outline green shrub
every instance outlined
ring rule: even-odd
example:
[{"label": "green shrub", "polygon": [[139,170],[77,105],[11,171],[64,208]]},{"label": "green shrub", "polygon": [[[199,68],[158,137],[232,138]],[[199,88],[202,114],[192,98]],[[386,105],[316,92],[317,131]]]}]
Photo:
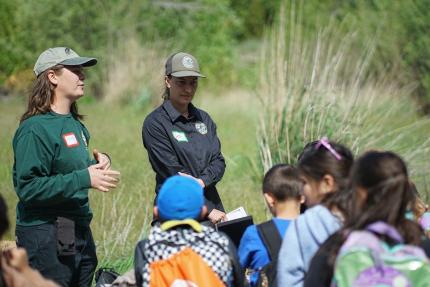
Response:
[{"label": "green shrub", "polygon": [[413,73],[413,77],[419,82],[419,87],[418,91],[420,96],[425,100],[427,113],[430,113],[430,40],[430,20],[430,0],[421,0],[419,1],[408,1],[402,2],[401,9],[402,23],[404,24],[405,32],[405,37],[402,41],[402,53],[404,61],[408,67],[410,67]]},{"label": "green shrub", "polygon": [[369,149],[386,149],[399,153],[408,162],[411,174],[421,192],[427,193],[428,186],[425,181],[425,173],[430,168],[429,161],[430,142],[425,131],[430,130],[430,119],[420,119],[416,113],[416,108],[410,97],[414,87],[399,85],[389,74],[371,77],[367,69],[371,63],[375,45],[371,41],[367,49],[357,55],[354,46],[357,34],[352,32],[345,33],[332,23],[324,27],[312,37],[303,37],[302,9],[291,9],[288,14],[281,14],[281,21],[266,43],[262,60],[261,79],[258,92],[263,106],[259,128],[259,140],[262,166],[266,170],[275,163],[284,162],[294,164],[304,145],[325,135],[348,146],[357,154]]},{"label": "green shrub", "polygon": [[164,61],[170,53],[184,49],[194,54],[199,60],[205,73],[212,79],[211,83],[227,85],[237,81],[235,58],[235,44],[234,31],[240,26],[240,22],[226,0],[178,1],[94,1],[79,0],[70,2],[60,2],[53,0],[30,1],[20,0],[15,1],[5,0],[0,2],[0,18],[2,22],[0,33],[0,81],[4,82],[9,76],[21,70],[31,68],[40,53],[48,47],[57,46],[70,46],[80,54],[96,56],[100,63],[89,73],[88,80],[92,89],[89,93],[99,98],[103,97],[105,88],[101,85],[107,81],[112,62],[118,62],[118,50],[124,47],[124,43],[135,41],[138,45],[151,47],[158,42],[165,48],[165,54],[158,55]]}]

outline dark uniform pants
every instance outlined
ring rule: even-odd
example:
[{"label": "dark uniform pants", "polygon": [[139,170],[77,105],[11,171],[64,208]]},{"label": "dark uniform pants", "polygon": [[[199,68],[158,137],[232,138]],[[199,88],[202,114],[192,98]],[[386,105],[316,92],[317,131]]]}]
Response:
[{"label": "dark uniform pants", "polygon": [[75,226],[75,238],[76,254],[67,256],[57,256],[57,243],[56,228],[54,223],[48,223],[35,226],[16,226],[16,237],[18,246],[26,249],[31,267],[37,270],[46,278],[51,279],[62,286],[91,286],[93,277],[97,264],[96,250],[90,227]]}]

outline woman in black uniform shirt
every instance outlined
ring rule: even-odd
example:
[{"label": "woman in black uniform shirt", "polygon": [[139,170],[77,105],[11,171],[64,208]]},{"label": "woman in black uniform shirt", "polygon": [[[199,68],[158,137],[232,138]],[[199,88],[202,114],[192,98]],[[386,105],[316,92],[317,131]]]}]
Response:
[{"label": "woman in black uniform shirt", "polygon": [[147,116],[144,122],[142,132],[143,143],[147,151],[151,165],[156,174],[156,194],[161,185],[168,177],[178,174],[193,177],[204,187],[205,203],[208,209],[208,219],[213,223],[221,221],[225,215],[222,203],[215,186],[221,179],[225,170],[225,162],[220,150],[220,142],[216,133],[216,125],[207,113],[197,108],[191,103],[198,86],[198,79],[203,76],[200,72],[198,62],[192,55],[180,52],[170,56],[166,62],[165,78],[166,90],[163,104]]}]

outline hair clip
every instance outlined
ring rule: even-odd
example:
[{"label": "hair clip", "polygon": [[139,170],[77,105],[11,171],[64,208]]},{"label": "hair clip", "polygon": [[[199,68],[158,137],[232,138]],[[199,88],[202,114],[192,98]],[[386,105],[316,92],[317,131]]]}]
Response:
[{"label": "hair clip", "polygon": [[336,151],[330,144],[327,137],[325,136],[318,141],[315,147],[315,149],[319,149],[321,145],[325,147],[329,152],[333,154],[333,155],[337,160],[341,160],[342,159],[341,155],[337,152]]}]

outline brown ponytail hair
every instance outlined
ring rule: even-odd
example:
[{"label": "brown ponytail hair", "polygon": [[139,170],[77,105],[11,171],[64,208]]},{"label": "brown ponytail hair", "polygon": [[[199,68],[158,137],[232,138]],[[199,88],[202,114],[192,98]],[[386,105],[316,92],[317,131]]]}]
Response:
[{"label": "brown ponytail hair", "polygon": [[[418,223],[406,219],[405,214],[407,208],[413,201],[413,196],[405,162],[396,153],[385,151],[381,152],[377,151],[369,151],[360,157],[354,164],[351,170],[350,181],[350,188],[352,192],[351,207],[344,226],[325,241],[318,251],[316,256],[323,256],[328,257],[327,264],[325,271],[329,274],[328,278],[332,278],[336,259],[340,249],[350,233],[355,230],[363,230],[370,224],[379,221],[383,221],[396,228],[403,238],[406,244],[419,245],[424,234]],[[360,204],[358,198],[358,188],[360,188],[366,193],[366,197]],[[390,239],[383,236],[383,240],[389,241]]]},{"label": "brown ponytail hair", "polygon": [[[62,72],[63,65],[57,65],[43,72],[38,76],[34,82],[28,102],[27,111],[21,116],[20,123],[34,115],[43,114],[47,113],[51,111],[51,104],[53,104],[55,92],[54,94],[55,85],[50,82],[48,78],[48,74],[49,70],[53,70],[56,74],[61,74]],[[77,119],[82,120],[83,116],[78,113],[78,107],[75,101],[71,106],[71,112],[73,117]]]},{"label": "brown ponytail hair", "polygon": [[[165,85],[165,89],[162,95],[163,102],[164,101],[169,100],[170,96],[170,89],[166,86]],[[165,76],[170,79],[172,79],[172,76],[170,75]]]},{"label": "brown ponytail hair", "polygon": [[354,230],[364,229],[368,224],[378,221],[383,221],[395,227],[400,233],[408,244],[418,244],[421,240],[422,230],[418,224],[405,218],[407,208],[413,203],[414,198],[408,177],[407,167],[403,160],[396,154],[392,152],[385,152],[369,151],[363,155],[358,159],[351,172],[351,189],[355,191],[359,188],[366,190],[366,198],[362,205],[357,204],[357,192],[353,193],[353,200],[354,204],[347,222],[345,223],[345,227]]}]

